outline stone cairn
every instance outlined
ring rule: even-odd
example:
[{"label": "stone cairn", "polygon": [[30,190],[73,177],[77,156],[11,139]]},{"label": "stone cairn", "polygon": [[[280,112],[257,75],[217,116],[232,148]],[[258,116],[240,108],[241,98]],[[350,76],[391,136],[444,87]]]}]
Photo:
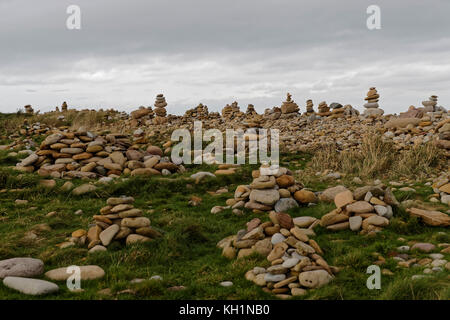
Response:
[{"label": "stone cairn", "polygon": [[450,157],[450,118],[440,121],[437,125],[435,130],[438,134],[439,141],[438,139],[437,144],[440,148],[447,150],[447,157]]},{"label": "stone cairn", "polygon": [[255,109],[253,104],[248,104],[248,106],[246,112],[246,116],[253,116],[258,115],[258,114]]},{"label": "stone cairn", "polygon": [[167,112],[165,108],[167,104],[166,100],[163,94],[158,94],[154,105],[155,109],[154,112],[156,115],[155,119],[154,119],[156,124],[162,124],[167,122],[166,116]]},{"label": "stone cairn", "polygon": [[[263,166],[258,170],[252,171],[253,182],[249,185],[241,185],[237,187],[233,198],[226,201],[226,205],[233,209],[234,214],[238,214],[241,208],[246,208],[251,210],[255,213],[260,213],[274,210],[277,212],[282,212],[299,206],[299,204],[307,204],[317,202],[317,198],[314,193],[303,188],[302,184],[296,182],[290,170],[282,167],[275,169]],[[216,207],[211,210],[214,211]]]},{"label": "stone cairn", "polygon": [[423,101],[422,104],[424,106],[425,110],[425,112],[433,112],[435,111],[438,99],[438,96],[434,95],[432,95],[427,101]]},{"label": "stone cairn", "polygon": [[68,106],[66,102],[64,101],[61,107],[61,111],[63,112],[67,112],[68,110]]},{"label": "stone cairn", "polygon": [[364,116],[369,117],[374,117],[381,116],[384,114],[384,110],[380,109],[378,104],[379,98],[380,97],[375,87],[371,87],[369,90],[365,99],[368,102],[363,105],[366,109],[363,114]]},{"label": "stone cairn", "polygon": [[208,108],[207,106],[200,103],[196,108],[190,109],[186,111],[184,117],[187,118],[195,119],[200,120],[207,120],[209,117],[209,113]]},{"label": "stone cairn", "polygon": [[316,241],[310,238],[315,235],[313,228],[320,222],[314,217],[299,217],[292,219],[289,214],[271,212],[269,216],[270,221],[262,223],[260,219],[256,218],[247,223],[247,228],[241,230],[235,235],[225,238],[216,245],[222,249],[222,255],[230,259],[241,258],[257,253],[266,257],[271,267],[256,267],[246,273],[246,279],[253,282],[267,292],[274,294],[280,298],[289,298],[293,296],[301,296],[307,293],[307,289],[318,288],[329,283],[338,271],[337,267],[329,266],[324,259],[322,250]]},{"label": "stone cairn", "polygon": [[311,114],[315,113],[314,109],[313,108],[314,104],[313,106],[313,101],[310,99],[309,98],[306,102],[306,114]]},{"label": "stone cairn", "polygon": [[232,120],[230,119],[238,118],[244,116],[244,113],[240,111],[240,109],[237,102],[236,101],[231,104],[232,105],[227,104],[222,110],[222,117],[225,119]]},{"label": "stone cairn", "polygon": [[334,198],[334,202],[337,208],[321,218],[320,225],[331,231],[336,231],[349,229],[353,231],[361,231],[360,234],[366,234],[379,232],[384,227],[388,226],[393,214],[392,206],[398,206],[399,204],[391,190],[383,185],[377,186],[367,186],[358,188],[353,192],[342,186],[331,188],[326,191],[320,196],[321,200],[328,201]]},{"label": "stone cairn", "polygon": [[142,210],[133,207],[134,197],[120,197],[118,198],[109,198],[106,206],[100,209],[100,214],[93,216],[94,223],[90,225],[87,232],[83,229],[76,230],[72,234],[73,242],[88,245],[89,252],[102,251],[106,251],[108,246],[114,241],[123,241],[128,245],[138,242],[147,242],[162,236],[160,232],[150,226],[151,222],[147,217],[143,217]]},{"label": "stone cairn", "polygon": [[287,96],[286,101],[283,102],[281,108],[281,114],[280,118],[289,118],[293,116],[299,115],[299,108],[297,104],[292,100],[292,97],[290,93],[287,93]]},{"label": "stone cairn", "polygon": [[24,106],[24,107],[26,114],[33,114],[34,112],[34,111],[31,105],[28,105]]},{"label": "stone cairn", "polygon": [[318,115],[321,116],[327,116],[331,115],[330,109],[325,101],[322,101],[318,106]]},{"label": "stone cairn", "polygon": [[54,178],[95,178],[103,176],[116,177],[122,174],[130,174],[131,176],[142,175],[148,176],[153,175],[166,175],[177,171],[179,167],[164,157],[161,149],[156,146],[149,145],[146,150],[136,150],[138,145],[133,145],[129,137],[121,134],[109,134],[105,136],[100,136],[80,128],[77,132],[57,132],[50,135],[44,140],[36,151],[16,165],[17,170],[25,172],[32,172],[37,170],[38,174],[45,177],[50,176]]}]

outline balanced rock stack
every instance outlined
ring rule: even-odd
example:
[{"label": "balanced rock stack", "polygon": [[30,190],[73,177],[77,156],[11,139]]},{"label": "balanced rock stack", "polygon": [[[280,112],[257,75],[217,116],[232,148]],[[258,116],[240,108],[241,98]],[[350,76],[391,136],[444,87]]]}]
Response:
[{"label": "balanced rock stack", "polygon": [[303,189],[303,185],[295,181],[291,171],[286,168],[281,167],[273,169],[268,167],[262,166],[259,170],[255,170],[251,173],[254,179],[250,185],[241,185],[236,188],[234,198],[226,200],[226,204],[233,209],[247,208],[252,210],[257,213],[274,210],[277,212],[283,212],[299,206],[299,204],[307,204],[317,202],[317,197],[313,192]]},{"label": "balanced rock stack", "polygon": [[371,87],[369,90],[365,99],[368,102],[363,105],[366,109],[363,114],[364,116],[369,117],[375,117],[380,116],[384,114],[384,110],[380,109],[378,104],[379,98],[380,97],[375,87]]},{"label": "balanced rock stack", "polygon": [[432,95],[429,99],[428,101],[423,101],[422,104],[424,106],[425,110],[425,112],[434,112],[437,104],[438,98],[438,96],[434,95]]},{"label": "balanced rock stack", "polygon": [[34,112],[34,111],[31,105],[28,105],[24,106],[24,107],[26,114],[33,114]]},{"label": "balanced rock stack", "polygon": [[155,107],[154,113],[156,114],[155,120],[156,124],[161,124],[166,123],[167,119],[166,118],[167,112],[165,108],[167,104],[166,100],[163,94],[158,94],[154,105]]},{"label": "balanced rock stack", "polygon": [[231,104],[232,105],[227,104],[222,110],[222,117],[225,119],[231,120],[232,119],[244,116],[244,113],[240,111],[240,109],[237,102],[236,101]]},{"label": "balanced rock stack", "polygon": [[61,111],[63,112],[67,112],[68,110],[68,106],[66,102],[64,101],[62,105],[61,106]]},{"label": "balanced rock stack", "polygon": [[174,164],[164,157],[161,148],[149,145],[145,151],[136,150],[129,137],[119,134],[109,134],[105,136],[99,136],[81,128],[75,132],[57,132],[47,136],[36,151],[16,165],[17,170],[25,172],[32,172],[36,170],[40,176],[50,176],[54,178],[96,178],[100,176],[116,177],[122,174],[141,175],[152,175],[169,174],[178,170],[178,166]]},{"label": "balanced rock stack", "polygon": [[334,195],[334,202],[337,208],[331,212],[322,217],[320,224],[329,230],[336,231],[350,229],[353,231],[358,231],[362,230],[359,234],[372,234],[381,231],[383,227],[388,226],[393,214],[392,206],[396,206],[399,204],[391,190],[383,185],[376,186],[367,186],[359,188],[352,192],[341,185],[327,190],[320,196],[325,200],[330,200],[330,195]]},{"label": "balanced rock stack", "polygon": [[310,99],[306,101],[306,113],[309,114],[313,114],[315,112],[313,108],[314,104],[313,106],[313,101]]},{"label": "balanced rock stack", "polygon": [[283,102],[281,108],[281,112],[282,114],[280,118],[288,118],[293,116],[298,115],[299,109],[298,105],[292,100],[291,95],[290,93],[287,93],[287,97],[285,102]]},{"label": "balanced rock stack", "polygon": [[240,230],[237,234],[226,238],[220,241],[217,246],[222,249],[222,255],[230,259],[246,257],[255,253],[265,256],[272,266],[267,268],[256,267],[246,273],[246,279],[253,282],[267,292],[274,294],[280,298],[289,298],[293,296],[300,296],[306,294],[308,289],[317,288],[328,284],[333,278],[338,269],[328,265],[322,256],[323,251],[315,240],[311,239],[315,234],[313,228],[320,222],[314,217],[299,217],[292,219],[289,214],[271,212],[269,216],[270,221],[262,223],[260,219],[256,218],[247,223],[247,229]]},{"label": "balanced rock stack", "polygon": [[321,116],[327,116],[331,115],[330,109],[325,101],[322,101],[318,106],[318,115]]},{"label": "balanced rock stack", "polygon": [[114,240],[123,241],[128,245],[138,242],[146,242],[163,236],[160,232],[150,226],[150,219],[143,216],[142,210],[133,207],[134,197],[120,197],[118,198],[109,198],[106,206],[100,209],[100,214],[93,216],[95,224],[91,225],[86,233],[84,229],[77,230],[72,233],[72,237],[80,239],[78,242],[82,244],[87,242],[90,252],[100,251],[104,251]]}]

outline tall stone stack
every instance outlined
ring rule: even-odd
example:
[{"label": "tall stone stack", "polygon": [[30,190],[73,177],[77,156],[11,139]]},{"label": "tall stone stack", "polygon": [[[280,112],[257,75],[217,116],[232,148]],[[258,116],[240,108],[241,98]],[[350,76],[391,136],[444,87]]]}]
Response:
[{"label": "tall stone stack", "polygon": [[292,100],[292,97],[290,93],[287,93],[287,97],[285,102],[282,103],[281,110],[281,114],[282,112],[281,118],[289,118],[298,115],[299,109],[298,105]]},{"label": "tall stone stack", "polygon": [[310,99],[309,98],[306,102],[306,113],[309,114],[313,114],[315,112],[313,108],[314,104],[313,106],[313,101]]},{"label": "tall stone stack", "polygon": [[64,101],[62,105],[61,106],[61,111],[63,112],[67,112],[68,110],[68,106],[66,102]]},{"label": "tall stone stack", "polygon": [[327,116],[331,115],[330,109],[325,101],[324,101],[320,103],[318,107],[318,115],[321,116]]},{"label": "tall stone stack", "polygon": [[24,107],[26,114],[33,114],[34,112],[34,111],[31,105],[28,105],[24,106]]},{"label": "tall stone stack", "polygon": [[437,104],[438,98],[439,97],[435,95],[431,95],[433,96],[430,96],[429,100],[425,101],[422,102],[423,107],[424,105],[425,111],[426,112],[434,112]]},{"label": "tall stone stack", "polygon": [[375,87],[371,87],[369,90],[365,99],[368,102],[363,105],[366,109],[363,114],[364,116],[369,117],[375,117],[380,116],[384,114],[384,110],[380,109],[378,104],[379,98],[380,97]]},{"label": "tall stone stack", "polygon": [[158,94],[154,105],[155,107],[154,112],[156,116],[154,120],[156,124],[162,124],[167,122],[166,116],[167,112],[165,108],[167,104],[166,100],[163,94]]}]

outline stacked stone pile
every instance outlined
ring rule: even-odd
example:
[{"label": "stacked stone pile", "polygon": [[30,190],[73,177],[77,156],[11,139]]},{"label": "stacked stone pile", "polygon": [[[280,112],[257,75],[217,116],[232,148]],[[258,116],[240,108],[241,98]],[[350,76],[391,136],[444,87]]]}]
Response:
[{"label": "stacked stone pile", "polygon": [[263,166],[258,170],[252,171],[253,181],[250,185],[241,185],[237,187],[233,198],[226,201],[227,206],[230,206],[233,210],[245,208],[252,210],[256,213],[265,212],[273,210],[277,212],[282,212],[299,206],[299,204],[306,204],[318,202],[315,194],[311,191],[304,189],[302,184],[295,181],[291,171],[286,168],[272,168]]},{"label": "stacked stone pile", "polygon": [[64,101],[61,106],[61,111],[63,112],[67,112],[68,110],[68,106],[66,102]]},{"label": "stacked stone pile", "polygon": [[433,181],[432,187],[435,194],[434,196],[439,197],[441,202],[442,203],[447,205],[450,206],[450,172],[446,172],[448,173],[444,173]]},{"label": "stacked stone pile", "polygon": [[306,114],[313,114],[315,112],[313,108],[314,104],[313,106],[313,101],[310,99],[309,98],[306,102]]},{"label": "stacked stone pile", "polygon": [[156,98],[156,100],[154,106],[155,107],[154,112],[156,116],[154,120],[155,125],[156,124],[163,124],[167,122],[167,117],[166,119],[167,113],[166,109],[167,104],[166,100],[163,94],[158,94]]},{"label": "stacked stone pile", "polygon": [[323,257],[323,252],[317,242],[310,238],[315,235],[313,229],[319,221],[312,217],[300,217],[292,219],[289,214],[271,212],[269,216],[270,221],[262,223],[260,219],[256,218],[247,223],[247,228],[239,231],[236,235],[225,238],[216,245],[222,249],[222,255],[230,259],[237,257],[239,259],[257,253],[266,257],[270,267],[256,267],[246,273],[245,277],[259,286],[265,291],[274,294],[280,298],[289,298],[293,296],[300,296],[306,294],[308,289],[317,288],[328,284],[333,278],[338,269],[328,264]]},{"label": "stacked stone pile", "polygon": [[26,114],[34,114],[34,110],[31,105],[28,105],[24,106],[24,107]]},{"label": "stacked stone pile", "polygon": [[244,116],[245,114],[242,112],[241,112],[237,102],[236,101],[231,104],[232,105],[227,104],[222,110],[222,118],[229,120],[230,119],[240,118]]},{"label": "stacked stone pile", "polygon": [[144,119],[148,120],[149,119],[153,119],[154,115],[154,113],[151,107],[147,107],[141,106],[140,108],[132,112],[131,113],[131,118],[136,120],[140,119]]},{"label": "stacked stone pile", "polygon": [[364,104],[364,108],[366,108],[366,109],[363,114],[364,116],[369,117],[374,117],[381,116],[384,114],[384,110],[380,109],[378,104],[379,98],[380,97],[375,87],[371,87],[369,90],[365,99],[368,102]]},{"label": "stacked stone pile", "polygon": [[100,210],[100,215],[93,215],[94,224],[90,225],[88,231],[81,229],[77,230],[72,233],[71,241],[75,243],[88,245],[89,252],[106,251],[108,246],[114,241],[124,242],[128,245],[138,242],[147,242],[162,236],[160,232],[150,226],[151,222],[148,218],[143,216],[142,210],[133,207],[134,197],[108,198],[107,205]]},{"label": "stacked stone pile", "polygon": [[258,115],[258,113],[257,113],[253,104],[248,104],[247,110],[246,111],[246,115],[247,117],[252,116]]},{"label": "stacked stone pile", "polygon": [[292,97],[290,93],[287,93],[287,96],[286,101],[283,102],[281,106],[281,114],[280,118],[285,119],[291,117],[300,115],[299,114],[299,108],[297,104],[292,100]]},{"label": "stacked stone pile", "polygon": [[109,134],[105,136],[98,135],[82,129],[75,132],[57,132],[50,135],[42,142],[39,149],[16,165],[16,169],[26,172],[32,172],[36,170],[40,176],[51,176],[55,178],[96,178],[100,176],[118,176],[122,174],[141,175],[152,175],[169,174],[177,171],[179,167],[163,156],[162,150],[155,146],[148,146],[146,151],[136,150],[136,145],[132,145],[130,138],[120,134]]},{"label": "stacked stone pile", "polygon": [[330,108],[325,101],[323,101],[319,104],[318,109],[318,115],[321,116],[327,116],[331,115]]},{"label": "stacked stone pile", "polygon": [[448,117],[448,118],[438,123],[435,130],[438,135],[438,138],[437,145],[443,149],[445,149],[447,153],[447,156],[450,157],[450,117]]},{"label": "stacked stone pile", "polygon": [[196,108],[187,110],[185,113],[185,117],[198,120],[208,120],[209,116],[208,106],[207,108],[207,106],[200,103]]},{"label": "stacked stone pile", "polygon": [[439,98],[435,95],[433,95],[427,100],[422,102],[422,104],[424,107],[426,112],[432,112],[436,111],[436,107],[438,99]]},{"label": "stacked stone pile", "polygon": [[360,234],[372,234],[381,231],[383,227],[388,226],[393,214],[392,206],[399,205],[390,188],[383,185],[378,185],[374,186],[367,186],[358,188],[353,192],[347,189],[343,186],[339,186],[327,189],[318,197],[325,201],[334,201],[337,208],[331,212],[323,216],[320,222],[321,226],[325,227],[329,230],[336,231],[349,229],[353,231],[361,231]]}]

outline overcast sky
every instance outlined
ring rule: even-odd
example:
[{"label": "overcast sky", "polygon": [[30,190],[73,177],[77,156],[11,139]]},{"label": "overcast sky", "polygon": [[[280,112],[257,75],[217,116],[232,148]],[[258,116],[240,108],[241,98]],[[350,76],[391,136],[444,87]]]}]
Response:
[{"label": "overcast sky", "polygon": [[[380,105],[388,113],[398,113],[406,110],[410,105],[421,106],[421,102],[433,94],[439,95],[439,104],[448,108],[450,103],[450,0],[444,0],[316,0],[312,1],[294,0],[92,0],[73,1],[57,0],[0,0],[0,112],[13,112],[27,104],[42,112],[52,110],[66,100],[71,108],[114,108],[130,112],[141,105],[153,106],[156,94],[165,93],[168,113],[179,114],[201,102],[208,105],[210,111],[218,111],[236,99],[243,110],[252,102],[259,113],[284,101],[286,92],[290,92],[303,112],[306,99],[313,99],[316,108],[320,101],[348,103],[361,110],[369,87],[376,86],[381,96]],[[67,30],[67,7],[73,3],[81,8],[81,30]],[[366,8],[373,3],[381,8],[381,30],[368,30]]]}]

